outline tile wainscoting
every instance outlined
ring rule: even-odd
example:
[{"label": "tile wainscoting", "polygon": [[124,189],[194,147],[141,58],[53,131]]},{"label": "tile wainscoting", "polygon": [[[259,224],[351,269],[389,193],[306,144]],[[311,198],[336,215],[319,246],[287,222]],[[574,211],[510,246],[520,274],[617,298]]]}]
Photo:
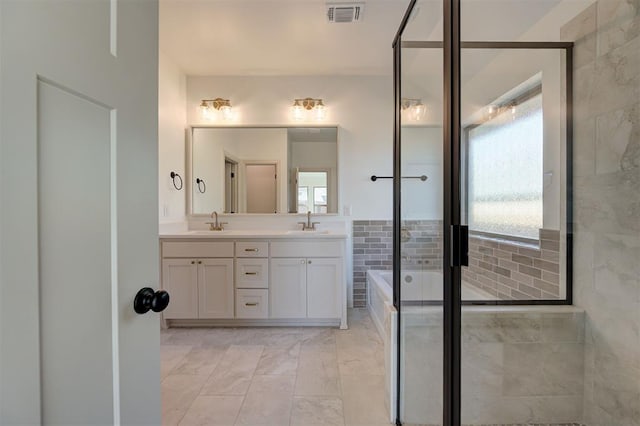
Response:
[{"label": "tile wainscoting", "polygon": [[486,292],[500,300],[557,299],[562,297],[560,273],[561,258],[560,253],[560,230],[539,229],[539,242],[535,244],[526,244],[506,236],[500,236],[500,239],[477,236],[470,236],[469,247],[469,268],[463,268],[463,281],[468,283]]},{"label": "tile wainscoting", "polygon": [[[561,272],[560,231],[543,229],[538,232],[540,236],[538,244],[526,244],[504,235],[498,239],[479,236],[470,236],[470,264],[468,268],[463,268],[463,280],[500,300],[559,299],[564,295],[560,285],[563,281]],[[354,307],[366,307],[366,272],[371,269],[380,270],[393,270],[393,240],[392,221],[382,220],[361,220],[353,222],[353,271]],[[432,220],[413,220],[404,222],[403,227],[402,262],[404,270],[442,270],[442,221]]]},{"label": "tile wainscoting", "polygon": [[[393,235],[392,220],[360,220],[353,222],[353,269],[354,307],[366,307],[366,296],[367,292],[366,273],[368,269],[385,270],[391,270],[393,266]],[[432,220],[412,220],[404,222],[402,255],[404,267],[408,269],[433,270],[441,270],[442,258],[442,221]]]}]

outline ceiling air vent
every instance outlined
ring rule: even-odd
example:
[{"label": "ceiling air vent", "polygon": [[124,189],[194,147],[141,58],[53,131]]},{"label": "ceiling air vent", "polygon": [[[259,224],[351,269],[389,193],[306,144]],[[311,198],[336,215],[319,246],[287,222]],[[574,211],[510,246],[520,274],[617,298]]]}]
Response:
[{"label": "ceiling air vent", "polygon": [[364,7],[364,3],[326,3],[326,10],[328,22],[333,23],[349,23],[358,22],[362,19],[362,15]]}]

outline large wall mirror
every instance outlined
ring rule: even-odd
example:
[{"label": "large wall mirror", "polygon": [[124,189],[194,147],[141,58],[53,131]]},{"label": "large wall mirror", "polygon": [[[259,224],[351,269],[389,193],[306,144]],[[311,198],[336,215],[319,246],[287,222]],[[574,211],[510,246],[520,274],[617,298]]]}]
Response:
[{"label": "large wall mirror", "polygon": [[286,127],[252,128],[230,127],[193,127],[191,133],[189,167],[190,214],[209,214],[214,211],[221,213],[307,213],[337,213],[338,198],[337,153],[337,127]]}]

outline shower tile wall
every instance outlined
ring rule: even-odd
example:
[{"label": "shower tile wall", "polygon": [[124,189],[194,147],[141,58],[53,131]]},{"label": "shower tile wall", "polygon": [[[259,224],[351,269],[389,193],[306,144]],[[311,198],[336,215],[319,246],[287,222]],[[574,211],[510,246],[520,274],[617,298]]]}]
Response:
[{"label": "shower tile wall", "polygon": [[539,244],[527,244],[511,239],[507,236],[502,236],[500,240],[471,236],[469,244],[469,268],[463,268],[463,281],[468,283],[488,293],[493,297],[502,300],[559,299],[561,294],[560,287],[560,231],[541,229],[539,233]]},{"label": "shower tile wall", "polygon": [[[353,222],[353,269],[354,307],[366,307],[366,272],[371,269],[380,270],[391,270],[393,266],[393,238],[392,221],[380,220],[361,220]],[[407,269],[434,270],[440,270],[442,262],[442,221],[432,220],[413,220],[403,222],[403,236],[408,239],[402,244],[403,267]]]},{"label": "shower tile wall", "polygon": [[562,38],[575,42],[574,99],[574,277],[575,303],[586,310],[585,385],[584,422],[590,425],[640,426],[640,2],[636,0],[599,0],[563,27]]},{"label": "shower tile wall", "polygon": [[[584,313],[570,307],[533,309],[528,312],[505,310],[489,312],[473,307],[464,307],[462,319],[462,423],[472,425],[521,425],[573,424],[581,422],[583,407],[584,347]],[[442,397],[442,312],[438,309],[429,310],[421,309],[414,312],[407,311],[403,314],[405,350],[404,371],[412,373],[404,376],[404,420],[409,424],[436,424],[441,417]]]}]

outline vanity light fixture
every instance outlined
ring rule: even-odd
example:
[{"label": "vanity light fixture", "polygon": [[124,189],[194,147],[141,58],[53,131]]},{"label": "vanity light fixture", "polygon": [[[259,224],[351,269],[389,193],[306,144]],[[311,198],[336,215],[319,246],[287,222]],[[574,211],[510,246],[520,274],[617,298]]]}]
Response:
[{"label": "vanity light fixture", "polygon": [[314,118],[318,121],[323,121],[326,117],[326,108],[324,104],[322,99],[308,98],[302,98],[298,99],[295,99],[291,109],[292,118],[297,121],[303,120],[307,114],[313,114]]},{"label": "vanity light fixture", "polygon": [[511,119],[514,120],[516,116],[517,112],[517,103],[512,101],[504,104],[492,104],[486,107],[485,114],[485,119],[491,119],[496,117],[508,111],[511,113]]},{"label": "vanity light fixture", "polygon": [[214,120],[219,112],[224,120],[227,121],[232,118],[232,107],[230,101],[231,100],[219,98],[214,99],[205,99],[201,101],[200,108],[201,114],[203,119],[208,120]]},{"label": "vanity light fixture", "polygon": [[409,111],[409,117],[414,121],[420,121],[424,116],[426,112],[426,105],[423,104],[421,99],[411,98],[401,98],[401,111]]}]

